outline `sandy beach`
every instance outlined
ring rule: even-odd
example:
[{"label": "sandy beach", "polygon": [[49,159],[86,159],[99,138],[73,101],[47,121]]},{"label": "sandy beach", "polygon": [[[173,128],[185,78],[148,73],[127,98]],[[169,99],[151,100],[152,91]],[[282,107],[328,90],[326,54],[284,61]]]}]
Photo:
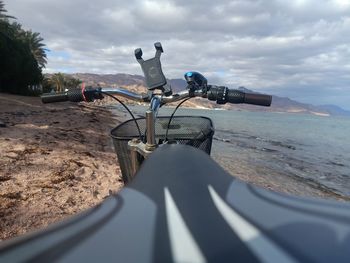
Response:
[{"label": "sandy beach", "polygon": [[117,118],[113,118],[109,111],[92,104],[77,105],[72,103],[59,103],[47,105],[42,104],[39,98],[0,94],[0,124],[7,127],[0,127],[0,239],[5,239],[19,235],[35,229],[41,228],[100,203],[109,193],[118,191],[123,185],[121,180],[120,173],[109,135],[110,128],[120,122]]},{"label": "sandy beach", "polygon": [[[125,117],[124,112],[115,117],[107,108],[101,107],[101,102],[75,104],[71,103],[42,104],[39,98],[0,94],[0,240],[11,238],[41,228],[75,214],[99,203],[111,193],[117,192],[123,186],[119,167],[109,134],[110,129],[120,123]],[[267,176],[258,170],[250,171],[244,168],[242,173],[238,171],[228,171],[240,179],[275,191],[284,192],[296,195],[345,200],[339,196],[289,176],[282,176],[278,173]],[[227,160],[223,159],[218,163],[232,162],[232,157]]]}]

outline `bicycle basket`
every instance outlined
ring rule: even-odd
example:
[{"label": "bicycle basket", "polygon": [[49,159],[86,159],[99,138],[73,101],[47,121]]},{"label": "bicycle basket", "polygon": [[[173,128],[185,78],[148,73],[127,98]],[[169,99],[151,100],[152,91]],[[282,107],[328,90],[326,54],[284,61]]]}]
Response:
[{"label": "bicycle basket", "polygon": [[[168,132],[168,141],[175,141],[178,143],[192,146],[202,150],[208,154],[211,152],[212,140],[214,130],[212,122],[210,118],[199,116],[175,116],[171,121]],[[139,134],[135,122],[131,119],[122,123],[115,128],[111,130],[111,135],[113,143],[119,162],[123,179],[124,181],[131,177],[132,166],[130,154],[130,150],[128,148],[128,141],[134,138],[139,138]],[[155,125],[155,135],[157,144],[161,143],[164,141],[170,116],[165,117],[157,117]],[[144,138],[146,127],[146,123],[145,118],[137,118],[136,120],[140,128],[142,136],[142,141]]]}]

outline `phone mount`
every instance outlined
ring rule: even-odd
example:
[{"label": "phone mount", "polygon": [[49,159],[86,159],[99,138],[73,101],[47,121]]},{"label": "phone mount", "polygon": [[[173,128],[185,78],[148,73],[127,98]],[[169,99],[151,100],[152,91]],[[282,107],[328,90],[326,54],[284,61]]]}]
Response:
[{"label": "phone mount", "polygon": [[160,59],[163,50],[162,46],[160,42],[157,42],[154,44],[156,51],[155,57],[147,60],[143,60],[142,57],[143,54],[141,48],[135,49],[135,56],[141,67],[144,74],[146,83],[148,90],[152,91],[156,89],[160,89],[167,96],[172,94],[171,88],[166,85],[167,81],[162,71]]}]

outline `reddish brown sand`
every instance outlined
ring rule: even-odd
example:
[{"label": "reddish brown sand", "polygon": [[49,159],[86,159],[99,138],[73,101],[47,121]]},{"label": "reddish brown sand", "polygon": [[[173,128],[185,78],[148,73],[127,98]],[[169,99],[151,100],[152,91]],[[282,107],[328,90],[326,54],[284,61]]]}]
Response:
[{"label": "reddish brown sand", "polygon": [[113,119],[110,112],[100,107],[63,103],[43,105],[38,98],[0,94],[0,122],[5,123],[6,127],[0,127],[0,240],[16,236],[35,229],[42,228],[47,225],[60,220],[101,202],[111,192],[118,191],[122,186],[119,169],[108,133],[112,125],[118,123],[118,119]]}]

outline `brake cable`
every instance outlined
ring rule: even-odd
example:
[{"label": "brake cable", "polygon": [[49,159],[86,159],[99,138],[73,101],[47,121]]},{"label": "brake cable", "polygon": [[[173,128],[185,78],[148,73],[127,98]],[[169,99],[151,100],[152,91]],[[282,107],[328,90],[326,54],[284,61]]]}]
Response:
[{"label": "brake cable", "polygon": [[165,141],[169,140],[168,139],[168,133],[170,126],[170,124],[177,110],[183,103],[192,98],[193,97],[188,97],[190,98],[187,98],[182,101],[177,105],[169,119],[169,120],[166,131],[165,137]]},{"label": "brake cable", "polygon": [[112,95],[107,92],[104,92],[102,91],[100,92],[112,98],[120,103],[128,112],[131,116],[136,125],[139,135],[140,142],[141,140],[142,142],[142,134],[140,128],[136,119],[133,114],[125,104],[120,100],[116,97]]}]

